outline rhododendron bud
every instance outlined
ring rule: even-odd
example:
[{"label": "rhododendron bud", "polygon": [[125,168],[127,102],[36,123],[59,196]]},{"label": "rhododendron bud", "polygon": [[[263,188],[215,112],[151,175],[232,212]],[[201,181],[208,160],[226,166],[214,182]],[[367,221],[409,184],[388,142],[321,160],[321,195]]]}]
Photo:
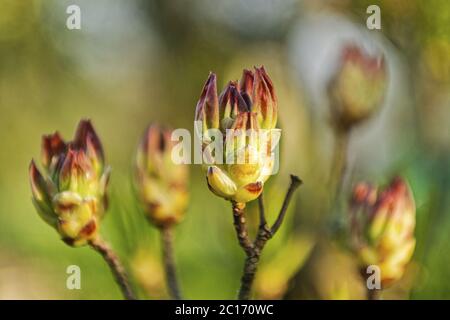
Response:
[{"label": "rhododendron bud", "polygon": [[[204,86],[199,100],[196,107],[195,116],[195,121],[200,123],[204,138],[208,140],[207,134],[207,130],[212,129],[219,129],[219,110],[218,101],[216,80],[216,76],[214,73],[210,73],[206,82]],[[201,132],[197,132],[197,136],[201,136]]]},{"label": "rhododendron bud", "polygon": [[261,68],[255,68],[255,72],[245,70],[239,83],[230,81],[219,96],[216,113],[216,78],[214,74],[210,74],[197,104],[195,120],[202,121],[203,129],[217,129],[223,136],[223,152],[217,153],[215,159],[209,151],[207,143],[211,143],[210,135],[203,133],[203,151],[208,154],[207,159],[214,158],[207,168],[207,180],[209,189],[217,195],[231,201],[243,203],[256,199],[262,192],[264,183],[272,173],[274,165],[272,153],[279,143],[280,129],[275,129],[277,118],[277,107],[275,95],[272,83],[262,66]]},{"label": "rhododendron bud", "polygon": [[336,73],[329,83],[329,90],[330,104],[332,116],[336,126],[340,129],[347,129],[356,124],[368,118],[381,107],[386,92],[387,80],[387,71],[383,55],[370,56],[360,48],[354,45],[349,45],[343,50],[339,67]]},{"label": "rhododendron bud", "polygon": [[110,168],[105,166],[102,145],[90,121],[84,119],[79,123],[73,142],[66,143],[57,132],[51,135],[43,136],[42,149],[42,162],[45,174],[41,174],[34,161],[31,162],[29,170],[33,201],[38,212],[42,218],[59,232],[63,240],[70,245],[76,246],[83,245],[97,236],[99,223],[102,216],[107,206],[107,199],[106,190],[109,178]]},{"label": "rhododendron bud", "polygon": [[277,100],[272,82],[265,70],[263,66],[259,68],[255,68],[253,94],[252,93],[253,106],[252,111],[256,113],[260,127],[264,129],[271,129],[275,128],[277,121],[278,111]]},{"label": "rhododendron bud", "polygon": [[375,187],[365,183],[358,184],[354,189],[351,204],[351,231],[353,248],[357,254],[362,268],[372,265],[379,266],[381,273],[381,283],[384,288],[399,279],[403,276],[405,269],[411,258],[415,247],[414,231],[415,227],[415,203],[410,189],[404,180],[396,177],[385,190],[378,192]]},{"label": "rhododendron bud", "polygon": [[148,127],[139,145],[136,158],[136,175],[137,187],[141,200],[145,206],[146,213],[151,222],[158,226],[163,227],[179,222],[183,218],[187,208],[188,202],[188,193],[187,189],[188,179],[188,167],[184,164],[177,164],[172,161],[172,150],[175,144],[171,139],[171,130],[165,129],[155,124]]}]

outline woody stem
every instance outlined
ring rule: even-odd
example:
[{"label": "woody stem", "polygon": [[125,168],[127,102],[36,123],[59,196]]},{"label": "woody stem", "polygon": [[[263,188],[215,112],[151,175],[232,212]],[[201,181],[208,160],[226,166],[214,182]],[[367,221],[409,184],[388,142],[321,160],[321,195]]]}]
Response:
[{"label": "woody stem", "polygon": [[174,259],[173,246],[173,229],[170,225],[166,227],[162,227],[160,231],[161,231],[162,248],[163,256],[164,267],[165,267],[166,280],[169,291],[173,299],[178,300],[182,299],[178,283]]},{"label": "woody stem", "polygon": [[238,295],[238,299],[242,300],[246,300],[250,299],[251,288],[255,277],[259,261],[262,251],[266,243],[278,230],[282,223],[291,199],[294,192],[302,182],[298,177],[291,175],[291,183],[284,199],[282,207],[276,220],[272,227],[269,227],[266,221],[263,198],[262,193],[259,199],[260,222],[259,226],[258,233],[254,242],[251,242],[249,238],[245,217],[245,204],[243,204],[232,202],[234,224],[239,243],[243,249],[247,256],[245,261],[243,273],[241,280],[241,286]]},{"label": "woody stem", "polygon": [[245,204],[240,203],[232,202],[232,205],[235,230],[238,238],[238,242],[244,251],[247,257],[245,261],[244,269],[243,274],[241,278],[241,286],[238,295],[238,300],[248,300],[250,296],[250,293],[255,274],[256,274],[257,265],[259,260],[259,255],[256,254],[253,243],[251,242],[249,238],[245,216]]},{"label": "woody stem", "polygon": [[132,290],[125,270],[118,257],[111,248],[108,243],[99,237],[97,238],[90,240],[89,244],[94,250],[100,254],[107,263],[111,270],[116,282],[119,286],[125,299],[130,300],[137,300]]},{"label": "woody stem", "polygon": [[290,185],[286,194],[283,202],[282,207],[274,224],[272,225],[271,230],[272,236],[277,232],[282,223],[287,211],[290,202],[295,191],[303,182],[298,177],[294,175],[290,175],[291,180]]}]

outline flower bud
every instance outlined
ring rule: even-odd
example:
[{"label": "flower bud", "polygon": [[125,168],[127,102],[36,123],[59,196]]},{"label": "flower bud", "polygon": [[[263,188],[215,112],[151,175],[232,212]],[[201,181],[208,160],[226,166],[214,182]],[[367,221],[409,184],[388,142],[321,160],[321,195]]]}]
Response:
[{"label": "flower bud", "polygon": [[253,94],[253,90],[255,77],[252,71],[247,69],[243,69],[243,74],[239,83],[239,88],[242,95],[247,94],[249,98],[251,98]]},{"label": "flower bud", "polygon": [[110,168],[104,166],[104,157],[101,143],[89,120],[82,120],[79,124],[73,141],[66,144],[57,131],[54,135],[44,135],[42,141],[42,159],[45,175],[41,174],[33,160],[30,165],[29,172],[33,201],[40,216],[58,231],[64,241],[70,245],[75,246],[84,245],[90,240],[96,237],[100,220],[107,206],[107,199],[106,190],[109,178]]},{"label": "flower bud", "polygon": [[256,113],[260,127],[264,129],[271,129],[275,128],[277,121],[277,113],[278,111],[277,100],[271,79],[270,79],[265,70],[263,66],[259,68],[255,68],[254,80],[253,95],[253,106],[252,111]]},{"label": "flower bud", "polygon": [[[244,203],[256,199],[262,192],[264,183],[271,174],[274,164],[271,154],[278,143],[277,133],[279,137],[280,129],[275,129],[277,118],[277,105],[272,83],[263,67],[255,69],[255,73],[245,69],[239,84],[231,80],[219,96],[218,101],[218,119],[216,123],[215,111],[210,113],[210,118],[215,119],[202,127],[217,129],[223,134],[223,159],[216,159],[207,169],[207,180],[209,189],[218,196],[234,202]],[[215,101],[216,78],[214,74],[210,74],[197,105],[196,114],[196,119],[205,119],[206,97],[210,96],[210,101]],[[208,139],[203,138],[203,151],[207,150]]]},{"label": "flower bud", "polygon": [[351,203],[351,231],[353,248],[357,254],[362,268],[372,265],[377,265],[381,272],[381,283],[384,288],[401,278],[413,254],[415,246],[414,230],[415,226],[415,204],[410,190],[405,181],[396,177],[385,190],[378,194],[377,189],[367,183],[360,183],[354,188]]},{"label": "flower bud", "polygon": [[49,135],[44,135],[42,139],[42,163],[45,169],[53,172],[55,168],[58,164],[61,157],[67,150],[67,146],[58,132],[53,133],[55,134]]},{"label": "flower bud", "polygon": [[349,45],[343,50],[339,68],[329,84],[329,92],[330,104],[333,121],[336,127],[343,130],[349,129],[352,126],[363,121],[368,118],[381,107],[386,92],[387,78],[387,71],[383,55],[371,57],[360,48],[354,45]]},{"label": "flower bud", "polygon": [[232,127],[238,115],[241,113],[250,111],[248,108],[247,104],[239,92],[236,82],[230,81],[219,97],[219,105],[220,125],[220,129],[224,132]]},{"label": "flower bud", "polygon": [[[212,129],[219,129],[219,110],[218,101],[216,80],[216,76],[214,73],[210,73],[206,82],[204,86],[199,100],[196,107],[195,116],[195,121],[201,123],[201,128],[206,139],[207,130]],[[198,132],[196,132],[198,136],[202,135]]]},{"label": "flower bud", "polygon": [[186,165],[182,164],[175,164],[172,159],[172,150],[175,144],[171,139],[171,130],[161,128],[160,126],[154,124],[148,127],[141,141],[137,151],[135,172],[138,192],[141,200],[144,204],[147,215],[151,222],[160,227],[167,226],[178,222],[183,218],[187,208],[188,202],[188,193],[187,189],[188,173],[188,169]]}]

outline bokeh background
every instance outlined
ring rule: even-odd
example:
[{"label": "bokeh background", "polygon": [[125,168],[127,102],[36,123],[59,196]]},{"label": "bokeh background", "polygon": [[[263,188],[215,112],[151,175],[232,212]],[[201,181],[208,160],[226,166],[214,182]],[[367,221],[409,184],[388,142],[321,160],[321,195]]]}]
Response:
[{"label": "bokeh background", "polygon": [[[275,84],[279,100],[280,124],[283,130],[280,171],[265,188],[269,219],[273,219],[281,203],[291,172],[300,176],[304,181],[280,233],[267,245],[256,282],[256,296],[260,298],[321,299],[360,299],[365,295],[351,254],[338,243],[323,241],[325,233],[339,223],[323,208],[333,140],[329,122],[326,87],[344,43],[355,42],[370,50],[382,50],[390,67],[388,93],[382,111],[351,134],[346,190],[358,179],[384,183],[395,174],[403,174],[411,183],[417,205],[416,252],[403,280],[385,293],[385,298],[412,299],[450,298],[450,3],[445,0],[349,1],[251,0],[129,0],[70,0],[0,0],[0,299],[120,299],[121,295],[104,261],[89,248],[70,248],[58,239],[57,233],[40,220],[32,205],[27,170],[31,158],[40,158],[40,135],[58,130],[69,140],[79,119],[91,118],[104,144],[108,162],[113,168],[110,190],[111,207],[103,222],[101,232],[123,259],[141,298],[167,298],[160,258],[159,235],[145,220],[134,193],[131,175],[133,155],[142,131],[151,121],[192,130],[194,107],[209,71],[217,72],[219,88],[230,79],[239,79],[242,68],[264,64]],[[191,202],[185,221],[176,228],[176,258],[184,297],[192,299],[230,299],[236,296],[244,256],[235,239],[229,204],[208,192],[200,165],[191,165]],[[66,267],[73,264],[81,267],[81,290],[66,290]],[[366,8],[372,4],[380,5],[382,30],[368,30]],[[81,7],[81,30],[68,30],[66,9],[72,3]],[[249,208],[249,221],[256,224],[257,212],[253,203]]]}]

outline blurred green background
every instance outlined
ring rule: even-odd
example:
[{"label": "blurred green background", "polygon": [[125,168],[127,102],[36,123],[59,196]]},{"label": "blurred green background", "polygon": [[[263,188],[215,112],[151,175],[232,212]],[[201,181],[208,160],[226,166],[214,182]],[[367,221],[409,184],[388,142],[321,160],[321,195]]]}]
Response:
[{"label": "blurred green background", "polygon": [[[140,136],[147,125],[155,121],[192,130],[194,109],[209,70],[217,72],[219,89],[230,79],[239,79],[241,69],[263,64],[272,78],[279,98],[280,125],[283,130],[280,173],[270,179],[265,191],[269,219],[273,219],[282,201],[291,171],[305,180],[280,232],[267,246],[256,283],[256,297],[264,298],[323,299],[364,298],[352,257],[338,245],[321,241],[331,217],[322,211],[333,141],[326,101],[326,82],[335,65],[341,44],[352,41],[379,48],[386,54],[389,70],[388,94],[382,112],[354,132],[351,140],[347,188],[360,179],[382,183],[398,172],[406,176],[412,185],[417,205],[416,253],[404,279],[386,293],[386,298],[415,299],[450,298],[450,15],[450,4],[447,0],[406,1],[194,0],[107,0],[35,1],[0,0],[0,299],[120,299],[121,295],[106,265],[97,254],[87,248],[72,249],[58,239],[57,233],[40,220],[32,205],[27,170],[31,158],[40,159],[40,135],[58,130],[70,141],[79,118],[91,118],[103,143],[108,162],[113,168],[110,190],[111,207],[102,224],[101,232],[123,259],[141,298],[167,298],[161,266],[158,232],[146,222],[134,195],[131,178],[132,160]],[[176,228],[176,259],[184,297],[192,299],[230,299],[236,296],[244,256],[235,239],[230,205],[209,192],[200,165],[191,165],[191,202],[185,221]],[[81,290],[66,290],[66,267],[73,264],[81,267]],[[372,4],[380,5],[382,30],[368,30],[366,8]],[[81,7],[81,30],[68,30],[66,9],[72,3]],[[255,204],[249,206],[249,221],[256,224],[257,215]]]}]

